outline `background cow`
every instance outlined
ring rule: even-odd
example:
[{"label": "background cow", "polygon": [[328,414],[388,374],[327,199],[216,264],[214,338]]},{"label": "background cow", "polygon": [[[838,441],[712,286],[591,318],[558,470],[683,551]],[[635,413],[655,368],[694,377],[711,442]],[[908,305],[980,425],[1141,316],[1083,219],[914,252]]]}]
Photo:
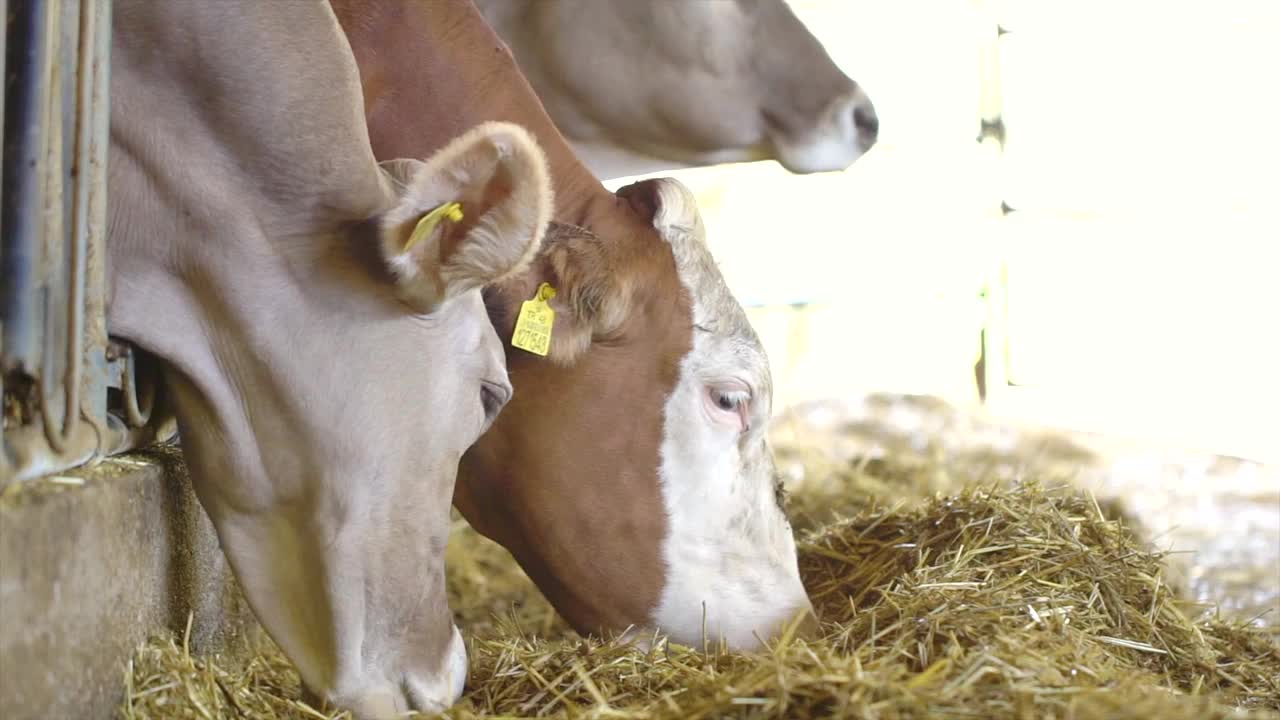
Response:
[{"label": "background cow", "polygon": [[546,358],[508,347],[508,367],[516,393],[500,418],[462,460],[455,502],[474,527],[507,547],[560,612],[580,631],[664,630],[679,642],[697,645],[722,638],[734,648],[753,648],[811,607],[797,572],[795,544],[782,507],[766,432],[771,409],[771,377],[762,347],[704,245],[704,230],[691,194],[675,180],[648,181],[611,194],[581,165],[542,109],[506,48],[468,1],[332,0],[360,65],[371,141],[378,157],[428,156],[458,129],[485,120],[515,121],[529,128],[547,153],[556,194],[556,214],[542,249],[528,270],[500,283],[486,299],[499,336],[509,340],[517,314],[544,281],[557,289],[552,345]]},{"label": "background cow", "polygon": [[[510,394],[500,343],[483,309],[479,287],[522,269],[535,250],[552,208],[544,156],[525,132],[511,125],[485,125],[446,145],[427,162],[408,160],[377,167],[366,134],[355,64],[330,7],[322,3],[116,1],[113,31],[108,265],[114,291],[108,319],[114,333],[160,357],[175,404],[190,476],[251,607],[315,692],[366,717],[389,717],[408,709],[439,710],[460,695],[466,672],[466,654],[444,598],[443,555],[458,457],[491,422]],[[449,200],[462,202],[461,222],[445,221],[407,247],[420,217]]]},{"label": "background cow", "polygon": [[878,117],[868,96],[834,64],[825,50],[782,0],[712,0],[662,2],[627,0],[476,0],[485,17],[507,44],[553,120],[592,170],[604,179],[683,167],[774,158],[793,173],[845,170],[874,144],[878,131]]}]

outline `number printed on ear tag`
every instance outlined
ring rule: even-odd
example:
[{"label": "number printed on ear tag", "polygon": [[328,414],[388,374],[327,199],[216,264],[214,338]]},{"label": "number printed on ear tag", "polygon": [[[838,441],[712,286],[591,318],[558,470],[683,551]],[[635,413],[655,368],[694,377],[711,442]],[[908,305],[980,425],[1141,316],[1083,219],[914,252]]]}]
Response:
[{"label": "number printed on ear tag", "polygon": [[513,346],[541,356],[546,356],[549,351],[554,320],[554,312],[547,302],[556,296],[556,290],[545,282],[540,285],[534,299],[523,302],[517,320],[511,342]]}]

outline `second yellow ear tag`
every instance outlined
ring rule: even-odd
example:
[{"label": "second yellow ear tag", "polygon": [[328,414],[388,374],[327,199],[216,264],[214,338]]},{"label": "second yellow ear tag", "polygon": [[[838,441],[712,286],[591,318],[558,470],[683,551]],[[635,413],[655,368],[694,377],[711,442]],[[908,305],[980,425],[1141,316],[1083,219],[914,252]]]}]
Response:
[{"label": "second yellow ear tag", "polygon": [[554,320],[554,312],[547,302],[556,296],[556,290],[545,282],[540,285],[534,298],[523,303],[515,326],[511,342],[513,346],[541,356],[546,356],[549,351]]}]

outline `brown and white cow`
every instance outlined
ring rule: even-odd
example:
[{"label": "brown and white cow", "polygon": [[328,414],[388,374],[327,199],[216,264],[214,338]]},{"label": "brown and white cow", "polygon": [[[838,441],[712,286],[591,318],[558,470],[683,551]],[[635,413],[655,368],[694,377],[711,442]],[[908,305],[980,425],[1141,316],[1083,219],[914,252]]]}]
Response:
[{"label": "brown and white cow", "polygon": [[704,245],[704,229],[691,193],[674,180],[645,181],[611,194],[583,167],[543,111],[511,55],[468,0],[332,0],[359,64],[373,149],[379,157],[427,156],[458,129],[481,121],[513,121],[529,128],[547,154],[558,204],[542,249],[527,272],[513,276],[485,297],[494,323],[503,339],[510,339],[517,313],[543,281],[557,289],[552,348],[547,359],[508,346],[507,361],[515,396],[494,425],[462,459],[455,502],[475,528],[507,547],[555,606],[580,631],[662,630],[681,643],[725,640],[733,648],[753,648],[811,606],[800,581],[791,529],[779,502],[777,477],[766,433],[772,403],[770,374],[764,351]]},{"label": "brown and white cow", "polygon": [[603,179],[695,166],[774,158],[793,173],[845,170],[875,143],[879,119],[865,92],[836,66],[822,46],[782,0],[476,0],[483,14],[509,47],[553,120],[593,171]]},{"label": "brown and white cow", "polygon": [[[116,0],[113,32],[108,264],[113,295],[108,316],[113,333],[159,356],[174,400],[190,477],[251,607],[313,691],[365,717],[390,717],[410,708],[437,710],[457,699],[466,677],[466,655],[444,595],[443,555],[457,461],[511,395],[501,346],[483,306],[479,287],[525,268],[553,211],[545,158],[528,134],[514,125],[486,124],[448,142],[436,142],[428,161],[400,160],[378,167],[368,141],[356,65],[330,6],[321,2]],[[462,218],[415,230],[431,210],[451,201],[461,202]]]}]

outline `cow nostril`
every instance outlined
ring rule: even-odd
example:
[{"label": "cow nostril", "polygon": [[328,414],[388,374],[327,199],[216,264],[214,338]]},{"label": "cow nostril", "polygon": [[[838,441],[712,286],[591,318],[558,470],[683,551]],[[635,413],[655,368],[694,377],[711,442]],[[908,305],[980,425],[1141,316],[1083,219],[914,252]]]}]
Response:
[{"label": "cow nostril", "polygon": [[855,125],[860,131],[868,135],[872,141],[877,137],[879,124],[878,118],[873,109],[864,105],[860,105],[854,108],[853,114]]}]

